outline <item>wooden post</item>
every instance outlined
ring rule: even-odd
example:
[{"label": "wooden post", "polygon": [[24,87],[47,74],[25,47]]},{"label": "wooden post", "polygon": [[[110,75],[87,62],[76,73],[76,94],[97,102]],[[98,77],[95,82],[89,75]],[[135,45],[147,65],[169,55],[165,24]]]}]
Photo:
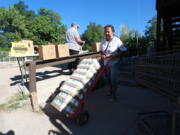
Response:
[{"label": "wooden post", "polygon": [[36,81],[36,63],[34,62],[30,62],[29,67],[29,88],[30,92],[31,100],[32,107],[34,111],[38,111],[39,109],[38,101],[37,96]]},{"label": "wooden post", "polygon": [[177,105],[180,106],[180,96],[178,96],[177,99]]},{"label": "wooden post", "polygon": [[171,132],[172,135],[176,135],[176,112],[173,112],[172,115],[172,126],[171,129],[172,127]]},{"label": "wooden post", "polygon": [[173,32],[171,23],[171,19],[169,18],[167,18],[167,46],[168,50],[171,50],[172,48],[172,32]]},{"label": "wooden post", "polygon": [[171,26],[170,19],[168,17],[164,17],[163,21],[164,19],[163,32],[163,46],[164,48],[162,49],[170,50],[171,49],[170,40],[171,35],[172,31],[171,32],[171,28],[170,24]]}]

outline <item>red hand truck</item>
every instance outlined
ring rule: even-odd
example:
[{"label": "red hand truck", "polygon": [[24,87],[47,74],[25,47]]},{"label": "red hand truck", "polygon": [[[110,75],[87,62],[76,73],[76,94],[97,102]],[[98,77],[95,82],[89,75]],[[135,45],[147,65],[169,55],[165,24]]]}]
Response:
[{"label": "red hand truck", "polygon": [[[75,108],[75,110],[72,114],[68,114],[67,116],[67,112],[61,112],[63,113],[69,118],[74,119],[79,125],[83,125],[87,123],[89,119],[89,113],[84,111],[83,110],[85,101],[86,101],[91,92],[92,91],[93,91],[95,85],[101,76],[105,74],[107,71],[107,66],[109,63],[111,59],[109,59],[106,64],[107,65],[101,64],[101,67],[100,68],[95,75],[94,79],[91,78],[92,82],[91,85],[87,86],[86,88],[88,89],[86,93],[84,93],[83,98],[84,99],[79,100],[81,99],[78,99],[79,103],[79,106]],[[106,57],[102,57],[98,60],[102,60],[101,61],[107,58],[111,58],[111,56],[104,56]],[[61,90],[58,91],[61,92]],[[61,85],[62,87],[62,84]]]}]

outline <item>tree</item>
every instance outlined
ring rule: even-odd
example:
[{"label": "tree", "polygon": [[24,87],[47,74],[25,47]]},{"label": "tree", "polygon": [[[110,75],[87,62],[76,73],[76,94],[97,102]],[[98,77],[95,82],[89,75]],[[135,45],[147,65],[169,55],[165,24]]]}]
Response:
[{"label": "tree", "polygon": [[122,26],[120,32],[121,30],[121,34],[120,39],[122,40],[123,44],[125,44],[127,46],[129,53],[130,56],[135,55],[140,55],[146,53],[147,46],[148,48],[149,46],[148,41],[146,37],[142,36],[141,35],[139,31],[135,30],[129,30],[131,29],[127,26]]},{"label": "tree", "polygon": [[22,37],[26,35],[28,30],[27,29],[25,26],[25,17],[18,13],[20,12],[16,11],[14,7],[12,6],[7,10],[3,8],[0,9],[3,12],[0,12],[0,30],[2,33],[0,34],[4,36],[11,41],[17,41],[21,39]]},{"label": "tree", "polygon": [[138,42],[138,39],[140,39],[141,35],[139,32],[140,31],[134,30],[130,30],[130,28],[129,27],[124,25],[125,26],[122,26],[120,30],[121,34],[120,38],[125,45],[129,48],[137,48],[138,44],[137,46]]},{"label": "tree", "polygon": [[100,42],[103,37],[103,33],[104,29],[103,29],[102,25],[98,24],[98,25],[94,22],[90,22],[89,25],[88,25],[86,30],[85,31],[82,35],[82,39],[86,41],[86,43],[90,45],[91,43],[96,42]]},{"label": "tree", "polygon": [[44,44],[48,42],[59,43],[64,43],[65,39],[65,34],[66,28],[65,26],[61,24],[61,16],[51,10],[46,9],[44,8],[40,8],[38,13],[36,15],[34,11],[28,10],[28,6],[24,4],[23,0],[18,2],[18,3],[11,6],[7,9],[0,7],[0,46],[4,46],[8,47],[8,43],[9,44],[13,41],[18,41],[24,39],[33,40],[34,44],[41,45],[39,44]]},{"label": "tree", "polygon": [[65,36],[66,28],[63,24],[62,26],[60,20],[61,19],[60,15],[50,10],[47,10],[43,8],[42,7],[39,11],[38,15],[28,24],[29,28],[33,34],[31,38],[37,45],[41,44],[45,44],[49,42],[58,43],[64,43],[65,39]]},{"label": "tree", "polygon": [[64,43],[65,41],[65,36],[66,28],[65,26],[61,24],[61,17],[60,15],[56,13],[51,10],[46,9],[44,8],[40,8],[37,15],[36,15],[34,19],[28,22],[27,21],[27,26],[29,30],[30,32],[31,30],[31,34],[29,38],[34,41],[34,43],[38,45],[45,44],[49,42],[56,43]]},{"label": "tree", "polygon": [[51,10],[48,10],[44,8],[40,8],[38,12],[38,13],[40,16],[44,16],[48,17],[51,23],[55,25],[60,25],[61,24],[60,19],[61,21],[61,16],[60,15],[56,13]]},{"label": "tree", "polygon": [[26,6],[24,2],[20,0],[18,3],[13,5],[16,10],[19,11],[20,14],[27,17],[27,18],[31,18],[31,19],[35,17],[35,15],[34,11],[30,10],[28,10],[28,6],[27,4]]},{"label": "tree", "polygon": [[125,25],[122,25],[120,29],[121,37],[128,35],[129,31],[129,27]]},{"label": "tree", "polygon": [[150,20],[148,22],[149,25],[146,26],[145,35],[147,39],[151,40],[155,40],[156,38],[156,31],[157,17],[155,16]]}]

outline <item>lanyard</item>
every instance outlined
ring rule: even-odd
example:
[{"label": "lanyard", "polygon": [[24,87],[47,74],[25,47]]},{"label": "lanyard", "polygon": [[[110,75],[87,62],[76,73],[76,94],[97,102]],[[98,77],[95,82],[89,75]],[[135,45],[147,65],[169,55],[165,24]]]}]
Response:
[{"label": "lanyard", "polygon": [[113,39],[114,37],[112,39],[108,44],[105,50],[104,51],[105,56],[107,54],[105,54],[109,46],[109,45]]},{"label": "lanyard", "polygon": [[107,55],[105,54],[109,46],[109,43],[111,42],[109,42],[104,52],[105,57]]}]

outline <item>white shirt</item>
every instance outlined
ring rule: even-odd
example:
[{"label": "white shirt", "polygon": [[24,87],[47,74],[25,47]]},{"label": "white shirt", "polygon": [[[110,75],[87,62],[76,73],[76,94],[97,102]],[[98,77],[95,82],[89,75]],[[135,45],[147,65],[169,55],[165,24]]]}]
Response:
[{"label": "white shirt", "polygon": [[[101,41],[100,50],[107,56],[113,56],[118,54],[120,50],[121,51],[127,51],[127,49],[123,44],[121,40],[117,37],[112,37],[114,38],[110,41],[106,41],[106,38],[105,38]],[[112,60],[111,61],[109,64],[111,65],[116,63],[119,61],[116,59]],[[105,59],[105,61],[104,59],[105,65],[109,59]]]},{"label": "white shirt", "polygon": [[66,33],[66,42],[69,46],[69,50],[70,49],[74,50],[79,51],[80,45],[76,42],[76,38],[80,37],[78,32],[77,29],[76,29],[72,27],[69,29],[68,30]]}]

